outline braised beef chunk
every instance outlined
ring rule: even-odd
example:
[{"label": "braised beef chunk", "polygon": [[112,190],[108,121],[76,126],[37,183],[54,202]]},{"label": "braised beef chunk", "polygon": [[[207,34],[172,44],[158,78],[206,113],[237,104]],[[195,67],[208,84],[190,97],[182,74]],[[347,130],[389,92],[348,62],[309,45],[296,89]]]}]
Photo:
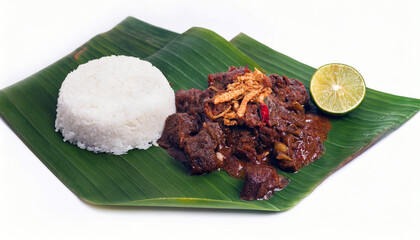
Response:
[{"label": "braised beef chunk", "polygon": [[245,168],[245,177],[244,186],[242,191],[240,195],[241,199],[246,200],[269,199],[272,195],[275,190],[279,190],[284,188],[289,182],[289,180],[277,174],[276,170],[272,167],[267,165],[250,165]]},{"label": "braised beef chunk", "polygon": [[232,66],[227,72],[211,74],[208,75],[208,86],[220,90],[226,89],[227,85],[231,84],[238,76],[242,76],[246,73],[250,73],[251,71],[246,67],[242,67],[236,68]]},{"label": "braised beef chunk", "polygon": [[200,106],[200,101],[199,101],[202,91],[197,89],[191,88],[193,89],[191,89],[187,91],[183,89],[181,89],[175,94],[175,98],[176,108],[177,112],[187,112],[191,110],[192,109],[199,108]]},{"label": "braised beef chunk", "polygon": [[190,161],[184,163],[190,170],[191,174],[195,175],[207,173],[210,173],[222,167],[223,163],[223,159],[218,159],[216,153],[221,142],[222,134],[220,127],[217,123],[204,123],[201,131],[197,135],[191,136],[185,139],[184,150]]},{"label": "braised beef chunk", "polygon": [[183,147],[184,139],[192,134],[197,133],[200,129],[197,118],[196,116],[185,113],[176,113],[169,116],[166,120],[166,128],[164,128],[164,132],[158,142],[161,147],[168,148],[173,145],[179,147]]},{"label": "braised beef chunk", "polygon": [[281,170],[289,172],[296,172],[301,168],[311,163],[322,156],[325,149],[322,143],[327,139],[327,134],[331,127],[330,122],[325,118],[317,115],[309,114],[304,115],[304,125],[300,128],[296,128],[295,132],[289,130],[284,132],[280,142],[275,143],[273,153],[275,157],[275,162]]},{"label": "braised beef chunk", "polygon": [[245,167],[248,164],[245,162],[240,160],[233,155],[227,154],[225,159],[224,160],[223,170],[227,172],[229,176],[240,179],[243,179],[245,175],[244,171]]},{"label": "braised beef chunk", "polygon": [[260,114],[260,106],[259,106],[256,104],[248,104],[247,107],[244,117],[241,122],[240,125],[244,125],[250,128],[254,128],[263,126],[264,124],[262,121]]},{"label": "braised beef chunk", "polygon": [[182,162],[188,162],[189,158],[185,154],[181,147],[184,145],[185,138],[199,131],[199,126],[197,120],[195,116],[184,113],[176,113],[169,116],[166,120],[164,129],[161,137],[158,141],[158,144],[162,147],[167,150],[170,155],[174,158]]},{"label": "braised beef chunk", "polygon": [[269,76],[271,82],[273,91],[278,99],[283,102],[292,102],[296,101],[303,105],[304,105],[308,102],[309,98],[308,94],[305,88],[301,82],[295,79],[290,79],[285,76],[280,77],[278,74],[273,74]]},{"label": "braised beef chunk", "polygon": [[182,89],[177,92],[175,96],[175,100],[177,112],[183,112],[188,113],[194,115],[199,115],[202,113],[203,109],[203,105],[205,101],[213,97],[215,91],[210,89],[207,89],[203,91],[194,88],[187,91]]},{"label": "braised beef chunk", "polygon": [[278,174],[272,164],[278,167],[283,171],[294,172],[320,158],[325,150],[323,144],[331,127],[329,121],[325,117],[305,112],[311,108],[308,104],[309,97],[303,84],[297,80],[274,74],[268,77],[257,70],[253,72],[246,67],[230,67],[227,72],[208,75],[208,88],[202,91],[197,89],[179,90],[176,94],[176,106],[177,112],[167,118],[162,135],[158,142],[160,146],[166,149],[170,155],[184,164],[191,174],[196,175],[210,173],[218,169],[223,169],[232,177],[244,179],[243,192],[239,195],[244,200],[267,199],[271,197],[274,191],[280,190],[287,186],[289,180]]},{"label": "braised beef chunk", "polygon": [[230,146],[234,148],[233,153],[237,158],[242,160],[243,161],[253,163],[257,163],[258,159],[257,157],[258,155],[257,150],[258,144],[256,140],[256,136],[254,135],[249,131],[243,131],[240,130],[235,132],[237,133],[232,135],[236,137],[232,140],[235,141]]},{"label": "braised beef chunk", "polygon": [[294,104],[300,104],[296,102],[290,103],[285,103],[281,101],[275,97],[271,95],[266,98],[268,108],[270,113],[269,116],[269,121],[270,125],[283,132],[293,131],[297,128],[301,127],[305,125],[305,117],[304,108],[302,107],[300,111],[297,111],[293,108],[291,111],[290,106]]}]

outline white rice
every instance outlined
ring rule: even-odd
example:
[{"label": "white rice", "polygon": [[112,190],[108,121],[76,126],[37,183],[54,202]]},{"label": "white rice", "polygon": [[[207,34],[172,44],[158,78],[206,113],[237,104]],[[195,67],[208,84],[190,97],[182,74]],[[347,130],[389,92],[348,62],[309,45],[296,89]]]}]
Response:
[{"label": "white rice", "polygon": [[61,131],[64,141],[68,141],[84,149],[95,152],[105,152],[119,155],[125,153],[132,148],[146,149],[152,145],[157,145],[157,141],[161,136],[167,116],[175,112],[175,97],[172,89],[163,74],[149,62],[134,57],[122,56],[109,56],[94,60],[80,66],[75,70],[67,75],[60,89],[57,107],[57,115],[55,125],[56,131]]}]

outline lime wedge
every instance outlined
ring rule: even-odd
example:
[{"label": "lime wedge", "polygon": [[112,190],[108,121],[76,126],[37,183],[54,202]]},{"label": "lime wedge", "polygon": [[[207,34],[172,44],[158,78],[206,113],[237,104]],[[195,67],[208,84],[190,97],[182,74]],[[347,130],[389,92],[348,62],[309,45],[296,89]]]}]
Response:
[{"label": "lime wedge", "polygon": [[335,64],[328,64],[321,67],[315,72],[311,79],[310,86],[310,92],[315,103],[319,108],[325,112],[335,115],[342,115],[350,112],[359,106],[365,97],[366,89],[364,80],[360,73],[350,66],[347,65],[334,63]]}]

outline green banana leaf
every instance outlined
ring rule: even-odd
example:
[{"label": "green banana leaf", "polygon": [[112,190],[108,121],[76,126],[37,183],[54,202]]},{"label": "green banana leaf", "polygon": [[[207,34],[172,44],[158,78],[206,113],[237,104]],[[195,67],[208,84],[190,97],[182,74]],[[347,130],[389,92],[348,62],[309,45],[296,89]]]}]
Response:
[{"label": "green banana leaf", "polygon": [[181,164],[172,158],[162,148],[154,147],[145,150],[131,150],[125,155],[94,154],[63,141],[60,133],[54,131],[55,112],[59,88],[66,75],[79,65],[93,59],[109,55],[127,55],[139,57],[150,61],[163,72],[175,90],[194,88],[204,89],[207,84],[207,74],[225,71],[230,65],[241,66],[246,65],[263,69],[269,73],[277,73],[298,78],[307,86],[314,69],[279,53],[259,43],[243,34],[238,35],[230,43],[211,31],[200,28],[193,28],[180,35],[148,24],[129,17],[110,31],[97,36],[64,58],[26,79],[0,91],[0,114],[10,127],[46,166],[72,191],[80,198],[88,203],[102,205],[191,207],[283,211],[291,208],[312,191],[322,180],[386,134],[397,128],[420,110],[420,100],[396,96],[379,92],[369,89],[364,102],[357,110],[345,117],[331,119],[333,127],[325,144],[327,151],[321,159],[293,174],[286,174],[291,180],[289,186],[277,193],[269,201],[243,201],[238,198],[243,184],[241,180],[231,178],[224,172],[217,172],[202,176],[190,176]]}]

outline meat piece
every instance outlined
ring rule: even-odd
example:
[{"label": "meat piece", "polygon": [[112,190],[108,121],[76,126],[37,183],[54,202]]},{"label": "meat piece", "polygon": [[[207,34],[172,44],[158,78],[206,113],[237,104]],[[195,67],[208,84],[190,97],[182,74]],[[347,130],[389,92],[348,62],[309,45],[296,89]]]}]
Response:
[{"label": "meat piece", "polygon": [[260,129],[259,130],[259,135],[261,143],[262,144],[267,148],[272,148],[276,142],[280,141],[281,135],[277,132],[275,128],[265,126]]},{"label": "meat piece", "polygon": [[158,144],[162,147],[167,149],[172,146],[175,146],[179,148],[183,148],[184,139],[194,133],[197,133],[199,130],[198,120],[195,116],[184,113],[174,113],[167,118],[165,124],[164,130],[161,137],[158,141]]},{"label": "meat piece", "polygon": [[302,167],[311,163],[322,156],[325,150],[322,142],[326,140],[328,131],[331,129],[331,125],[328,119],[312,114],[307,114],[305,118],[305,125],[298,137],[292,134],[288,134],[282,138],[282,143],[289,148],[287,152],[274,151],[276,158],[276,162],[281,170],[289,172],[297,172]]},{"label": "meat piece", "polygon": [[208,100],[212,98],[215,93],[215,91],[210,89],[207,89],[203,91],[196,89],[193,88],[187,91],[183,89],[179,90],[175,95],[175,100],[177,112],[183,112],[188,113],[194,115],[202,115],[202,110],[204,106],[206,100]]},{"label": "meat piece", "polygon": [[306,137],[300,138],[296,138],[290,146],[288,146],[289,150],[289,154],[277,152],[276,161],[280,169],[287,172],[297,172],[300,168],[309,164],[320,157],[323,153],[325,149],[322,144],[322,141],[317,137],[309,135],[304,136]]},{"label": "meat piece", "polygon": [[208,75],[208,86],[214,88],[218,90],[226,89],[226,86],[232,83],[237,77],[246,74],[244,73],[249,73],[253,72],[247,68],[249,67],[244,67],[236,68],[232,66],[227,72],[211,74]]},{"label": "meat piece", "polygon": [[272,167],[267,165],[248,165],[245,169],[245,179],[243,189],[239,197],[244,200],[269,199],[272,195],[274,191],[283,189],[289,182],[289,180],[277,174],[276,170]]},{"label": "meat piece", "polygon": [[188,112],[190,109],[199,107],[201,106],[200,101],[200,96],[202,92],[201,90],[196,89],[192,88],[187,91],[183,89],[180,89],[177,93],[176,91],[175,98],[176,108],[177,112]]},{"label": "meat piece", "polygon": [[263,126],[265,124],[261,121],[262,119],[259,113],[260,110],[259,109],[260,107],[258,105],[254,103],[255,104],[248,104],[246,110],[245,114],[243,118],[239,123],[240,125],[244,125],[250,128],[254,128]]},{"label": "meat piece", "polygon": [[234,154],[237,158],[247,162],[256,163],[257,161],[257,154],[258,156],[256,149],[258,146],[258,144],[256,140],[256,136],[251,133],[250,131],[244,130],[239,130],[237,135],[235,135],[235,139],[234,142],[231,146],[234,150]]},{"label": "meat piece", "polygon": [[223,159],[219,159],[216,154],[216,150],[217,151],[222,139],[222,131],[218,123],[204,123],[202,128],[198,134],[189,137],[185,139],[184,151],[189,160],[189,161],[183,163],[190,169],[190,173],[193,175],[203,174],[206,173],[210,173],[222,167],[223,163]]},{"label": "meat piece", "polygon": [[243,179],[245,175],[244,172],[245,166],[248,164],[245,162],[241,161],[237,158],[234,156],[230,154],[224,154],[224,156],[226,156],[224,163],[223,170],[225,170],[228,174],[229,176],[240,179]]},{"label": "meat piece", "polygon": [[297,101],[302,105],[306,105],[309,99],[309,96],[305,88],[301,82],[295,79],[290,79],[285,76],[280,77],[278,74],[273,74],[269,76],[271,82],[273,91],[278,99],[283,102],[292,102]]},{"label": "meat piece", "polygon": [[[269,115],[269,124],[274,127],[278,129],[278,131],[289,132],[287,131],[295,132],[296,129],[305,126],[305,114],[303,108],[300,112],[298,111],[288,109],[288,105],[280,101],[276,96],[270,95],[266,99],[270,114]],[[295,102],[296,104],[300,103]]]}]

